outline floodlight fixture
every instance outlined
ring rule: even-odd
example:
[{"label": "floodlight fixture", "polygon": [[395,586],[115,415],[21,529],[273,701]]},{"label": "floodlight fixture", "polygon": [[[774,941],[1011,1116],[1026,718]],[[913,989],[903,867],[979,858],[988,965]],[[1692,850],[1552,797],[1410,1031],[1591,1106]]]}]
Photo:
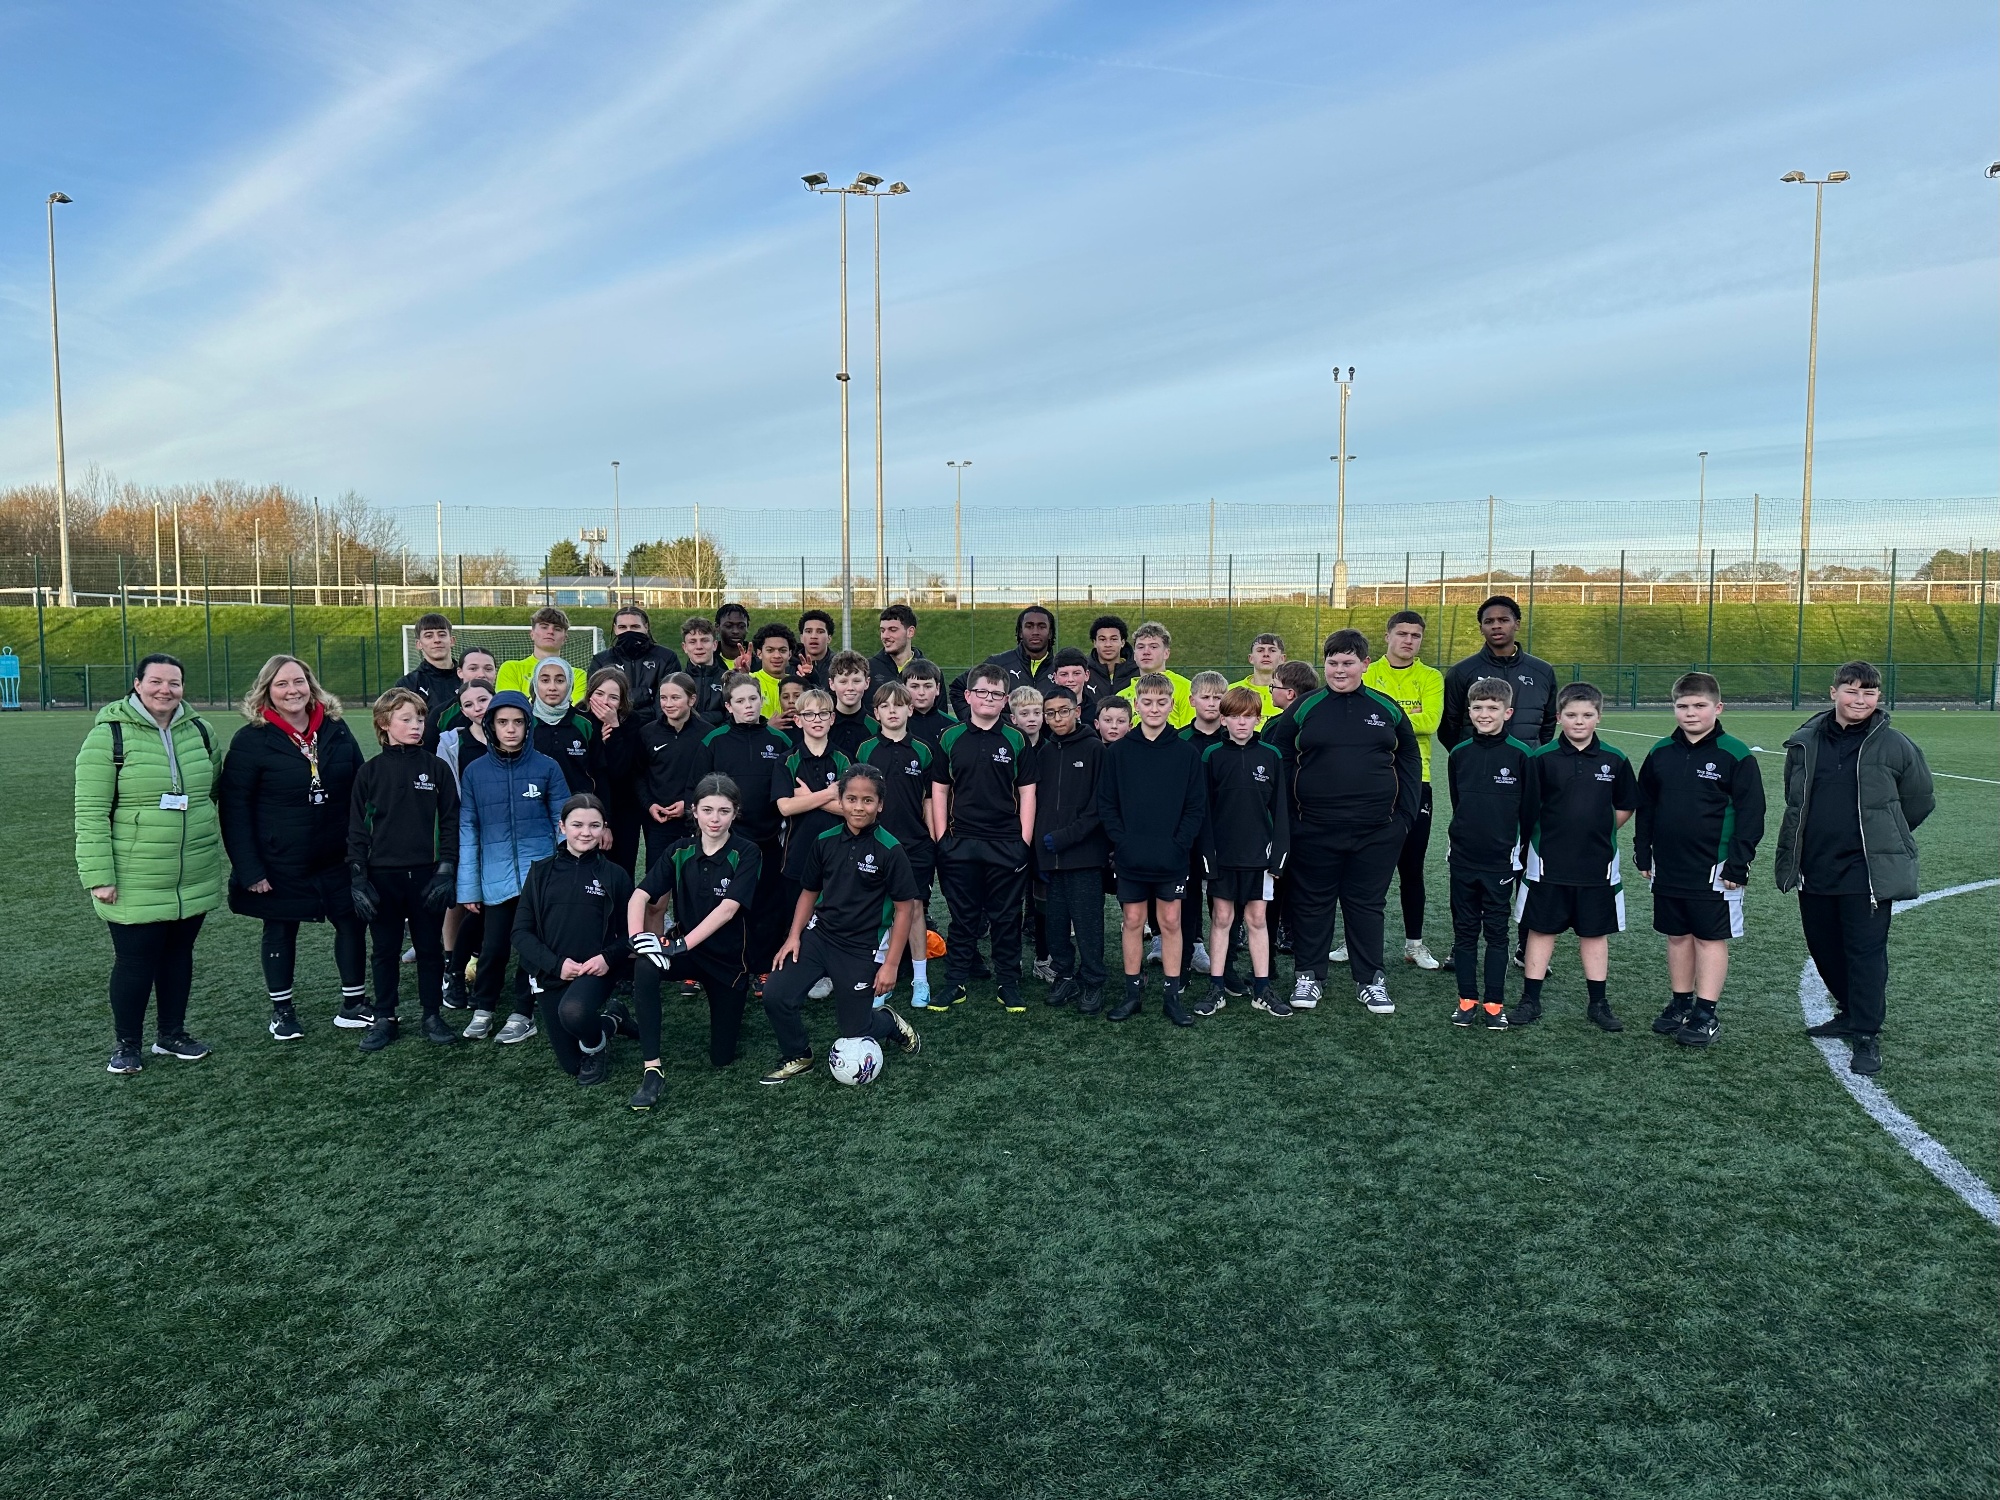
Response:
[{"label": "floodlight fixture", "polygon": [[863,172],[858,173],[853,185],[857,189],[871,190],[881,185],[883,180],[880,176]]},{"label": "floodlight fixture", "polygon": [[807,174],[801,179],[808,189],[816,189],[826,186],[830,180],[827,173],[822,172],[816,172],[811,174]]},{"label": "floodlight fixture", "polygon": [[1786,183],[1804,183],[1807,179],[1805,173],[1799,170],[1793,170],[1783,175],[1780,180]]}]

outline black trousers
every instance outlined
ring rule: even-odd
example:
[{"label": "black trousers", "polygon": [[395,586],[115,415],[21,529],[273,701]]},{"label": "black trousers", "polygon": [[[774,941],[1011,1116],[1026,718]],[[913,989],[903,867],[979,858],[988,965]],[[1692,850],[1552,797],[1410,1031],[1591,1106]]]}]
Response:
[{"label": "black trousers", "polygon": [[1044,890],[1049,954],[1059,978],[1075,978],[1086,989],[1100,988],[1106,981],[1105,956],[1105,898],[1102,866],[1080,869],[1050,871]]},{"label": "black trousers", "polygon": [[634,965],[634,1004],[643,1055],[647,1060],[661,1057],[662,985],[692,978],[702,984],[708,1000],[710,1015],[709,1056],[714,1067],[726,1067],[738,1057],[743,1016],[747,1000],[749,976],[740,954],[728,958],[710,953],[706,944],[674,959],[671,973],[663,974],[651,961],[641,960]]},{"label": "black trousers", "polygon": [[1303,824],[1294,830],[1287,872],[1291,878],[1286,912],[1298,969],[1325,980],[1336,909],[1341,916],[1352,973],[1357,983],[1372,983],[1383,976],[1382,948],[1387,891],[1405,836],[1398,820],[1361,830]]},{"label": "black trousers", "polygon": [[[1452,957],[1460,999],[1481,999],[1490,1004],[1504,1004],[1509,955],[1509,908],[1513,887],[1511,876],[1497,872],[1465,870],[1452,866],[1449,889],[1454,941]],[[1483,993],[1479,986],[1480,977],[1478,946],[1482,934],[1486,942]]]},{"label": "black trousers", "polygon": [[752,971],[759,974],[768,972],[777,950],[783,946],[789,933],[800,886],[784,874],[784,848],[781,838],[758,842],[761,859],[758,883],[752,897],[748,921],[748,947],[747,960]]},{"label": "black trousers", "polygon": [[[482,904],[483,930],[481,934],[478,971],[470,997],[475,1010],[497,1011],[504,990],[508,961],[512,952],[512,935],[518,904],[517,897],[503,902]],[[526,975],[517,965],[512,1013],[526,1015],[532,1012]]]},{"label": "black trousers", "polygon": [[1884,1024],[1888,973],[1887,946],[1892,912],[1891,902],[1875,902],[1867,895],[1818,895],[1800,892],[1801,923],[1809,953],[1841,1016],[1855,1034],[1876,1035]]},{"label": "black trousers", "polygon": [[[267,989],[275,1002],[289,1003],[293,997],[299,921],[265,920],[261,956]],[[366,925],[358,916],[329,918],[334,931],[335,961],[344,997],[365,994],[366,974]]]},{"label": "black trousers", "polygon": [[620,800],[610,803],[607,821],[614,840],[608,856],[613,863],[630,875],[636,876],[644,872],[637,867],[642,846],[641,815],[638,809]]},{"label": "black trousers", "polygon": [[149,997],[156,997],[155,1035],[173,1037],[184,1030],[192,980],[194,946],[204,921],[204,915],[149,923],[107,923],[114,951],[109,987],[115,1038],[135,1049],[139,1043]]},{"label": "black trousers", "polygon": [[938,876],[951,918],[947,937],[946,974],[948,985],[969,983],[979,939],[991,931],[992,966],[999,985],[1016,987],[1020,980],[1024,863],[1017,868],[1019,841],[1008,844],[949,834],[938,850]]},{"label": "black trousers", "polygon": [[683,818],[660,824],[647,813],[643,816],[643,833],[645,848],[645,868],[649,870],[664,851],[679,839],[696,831],[691,819]]},{"label": "black trousers", "polygon": [[[872,953],[852,951],[828,941],[817,928],[809,928],[803,937],[798,958],[772,971],[765,986],[763,1003],[785,1060],[813,1055],[802,1013],[809,989],[822,977],[832,980],[837,1037],[873,1036],[879,1043],[895,1037],[896,1029],[884,1010],[874,1008],[873,980],[879,966]],[[1017,892],[1014,909],[1020,908]]]},{"label": "black trousers", "polygon": [[377,915],[369,924],[377,1015],[395,1016],[400,1000],[400,956],[406,923],[416,958],[418,996],[422,1012],[427,1015],[440,1010],[443,978],[442,915],[425,909],[421,897],[436,872],[434,865],[371,868],[368,876],[378,895]]},{"label": "black trousers", "polygon": [[1425,867],[1433,823],[1433,788],[1428,782],[1423,785],[1420,808],[1416,821],[1405,836],[1397,863],[1398,890],[1405,938],[1413,941],[1422,937],[1426,907]]},{"label": "black trousers", "polygon": [[585,1048],[596,1051],[615,1030],[603,1021],[604,1012],[609,1008],[617,979],[617,970],[606,976],[584,975],[570,981],[545,984],[540,995],[541,1028],[548,1036],[553,1054],[563,1071],[573,1077],[579,1072]]}]

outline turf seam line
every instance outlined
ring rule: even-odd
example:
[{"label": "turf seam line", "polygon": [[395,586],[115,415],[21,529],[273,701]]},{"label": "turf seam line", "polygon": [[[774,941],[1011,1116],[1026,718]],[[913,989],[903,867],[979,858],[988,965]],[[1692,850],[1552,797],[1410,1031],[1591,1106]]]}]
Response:
[{"label": "turf seam line", "polygon": [[[1814,1039],[1814,1044],[1833,1075],[1869,1116],[1879,1123],[1907,1153],[1990,1224],[2000,1229],[2000,1199],[1990,1186],[1908,1116],[1871,1080],[1851,1073],[1847,1048],[1840,1039]],[[1835,1014],[1832,998],[1815,966],[1809,959],[1801,973],[1798,990],[1801,1007],[1809,1026],[1819,1024]],[[1899,912],[1952,896],[2000,886],[2000,879],[1987,879],[1926,893],[1914,899],[1895,903],[1894,909]]]}]

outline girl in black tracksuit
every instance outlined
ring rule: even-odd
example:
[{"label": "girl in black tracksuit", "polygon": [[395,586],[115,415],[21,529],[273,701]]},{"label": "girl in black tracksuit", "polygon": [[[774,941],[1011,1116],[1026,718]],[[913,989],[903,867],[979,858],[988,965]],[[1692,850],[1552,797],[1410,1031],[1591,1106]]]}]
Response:
[{"label": "girl in black tracksuit", "polygon": [[[670,845],[636,888],[628,907],[627,925],[638,960],[633,990],[644,1061],[642,1085],[630,1102],[635,1110],[651,1109],[663,1091],[660,985],[666,976],[701,982],[710,1005],[710,1060],[714,1067],[726,1067],[736,1059],[749,982],[747,906],[758,885],[762,856],[756,844],[733,832],[739,792],[727,776],[709,775],[690,794],[699,831]],[[675,933],[665,941],[645,928],[648,904],[672,897]]]},{"label": "girl in black tracksuit", "polygon": [[736,832],[757,845],[761,856],[759,884],[749,908],[751,972],[766,974],[778,949],[784,943],[798,888],[784,876],[783,818],[776,804],[795,790],[785,762],[795,747],[790,736],[763,723],[761,686],[749,674],[739,674],[731,680],[726,699],[730,722],[706,735],[694,765],[699,777],[717,773],[730,777],[738,789]]},{"label": "girl in black tracksuit", "polygon": [[374,1022],[359,1044],[362,1051],[378,1051],[398,1037],[400,955],[406,923],[415,953],[423,1035],[439,1045],[457,1042],[458,1035],[443,1024],[440,1012],[444,966],[442,943],[443,912],[455,896],[459,814],[456,782],[444,760],[421,746],[426,715],[421,694],[400,686],[384,694],[373,707],[374,728],[382,752],[359,769],[352,794],[347,847],[352,901],[357,914],[369,923],[373,946]]},{"label": "girl in black tracksuit", "polygon": [[601,1084],[609,1074],[609,1042],[617,1027],[604,1016],[630,951],[622,917],[633,890],[631,879],[598,848],[606,824],[601,800],[586,793],[565,801],[561,825],[564,840],[555,853],[531,866],[518,902],[513,933],[514,948],[541,997],[542,1022],[559,1065],[582,1085]]},{"label": "girl in black tracksuit", "polygon": [[694,830],[692,790],[699,778],[695,768],[702,751],[702,739],[717,726],[693,709],[698,687],[687,673],[673,673],[658,685],[657,716],[638,728],[639,765],[637,775],[645,842],[645,866],[649,869],[670,846]]},{"label": "girl in black tracksuit", "polygon": [[643,813],[641,799],[646,752],[641,737],[642,722],[635,714],[631,687],[622,668],[611,666],[594,670],[588,680],[582,706],[590,724],[584,754],[584,770],[596,795],[605,803],[612,840],[608,856],[631,876],[638,869]]}]

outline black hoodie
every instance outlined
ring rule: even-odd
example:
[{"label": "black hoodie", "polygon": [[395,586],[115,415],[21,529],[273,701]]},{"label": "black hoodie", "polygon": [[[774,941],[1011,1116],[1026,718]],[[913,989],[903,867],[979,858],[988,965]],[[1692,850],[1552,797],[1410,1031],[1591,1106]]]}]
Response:
[{"label": "black hoodie", "polygon": [[1034,828],[1037,867],[1045,871],[1102,868],[1109,860],[1110,846],[1098,809],[1098,784],[1105,747],[1093,732],[1080,728],[1065,737],[1044,733],[1037,748],[1037,802]]},{"label": "black hoodie", "polygon": [[463,684],[457,673],[456,663],[446,668],[437,668],[425,659],[420,659],[416,667],[397,681],[395,686],[416,692],[425,699],[427,707],[427,725],[435,725],[447,708],[454,705]]},{"label": "black hoodie", "polygon": [[1123,739],[1104,749],[1099,773],[1099,813],[1120,874],[1137,878],[1181,879],[1189,873],[1191,853],[1206,813],[1206,793],[1199,751],[1170,728],[1164,728],[1157,740],[1148,740],[1142,728],[1136,728]]},{"label": "black hoodie", "polygon": [[625,911],[633,891],[633,879],[598,850],[577,856],[563,844],[550,856],[531,865],[518,902],[512,940],[522,963],[542,984],[562,983],[558,976],[564,959],[583,962],[602,954],[616,974],[629,952]]}]

